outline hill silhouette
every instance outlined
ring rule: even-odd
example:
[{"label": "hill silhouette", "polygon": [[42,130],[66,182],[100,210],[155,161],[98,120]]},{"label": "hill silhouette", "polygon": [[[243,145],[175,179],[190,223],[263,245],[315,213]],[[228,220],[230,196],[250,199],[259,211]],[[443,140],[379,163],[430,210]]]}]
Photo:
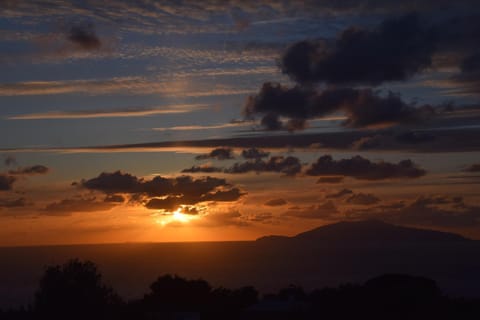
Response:
[{"label": "hill silhouette", "polygon": [[472,241],[457,234],[430,230],[412,228],[394,225],[378,220],[364,220],[351,222],[344,221],[319,227],[299,234],[293,237],[277,236],[268,236],[257,239],[257,241],[284,241],[288,240],[295,241],[309,241],[343,243],[348,243],[352,242],[358,244],[358,242],[382,243],[417,242],[430,242],[434,243],[447,242]]}]

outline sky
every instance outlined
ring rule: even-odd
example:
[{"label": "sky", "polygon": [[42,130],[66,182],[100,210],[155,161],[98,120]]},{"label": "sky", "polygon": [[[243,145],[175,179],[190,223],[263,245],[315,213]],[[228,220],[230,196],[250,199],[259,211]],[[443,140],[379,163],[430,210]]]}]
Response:
[{"label": "sky", "polygon": [[400,225],[453,232],[480,240],[480,41],[480,7],[472,0],[338,1],[210,0],[200,1],[4,1],[0,1],[0,189],[0,246],[99,243],[252,240],[268,234],[290,235],[338,221],[377,219]]}]

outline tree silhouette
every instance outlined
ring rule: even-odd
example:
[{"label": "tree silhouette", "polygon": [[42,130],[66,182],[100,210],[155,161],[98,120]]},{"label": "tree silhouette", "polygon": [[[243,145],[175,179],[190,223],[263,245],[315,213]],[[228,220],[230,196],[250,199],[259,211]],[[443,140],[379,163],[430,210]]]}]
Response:
[{"label": "tree silhouette", "polygon": [[151,311],[200,311],[206,307],[210,301],[211,286],[205,281],[200,279],[196,280],[188,280],[175,275],[163,275],[150,285],[151,292],[145,295],[143,301],[147,309]]},{"label": "tree silhouette", "polygon": [[92,319],[103,318],[115,310],[119,310],[121,306],[121,301],[111,288],[102,283],[102,277],[95,264],[89,261],[82,262],[76,259],[67,262],[61,266],[60,265],[48,267],[40,281],[40,286],[35,296],[35,302],[34,307],[35,313],[42,318],[55,319]]}]

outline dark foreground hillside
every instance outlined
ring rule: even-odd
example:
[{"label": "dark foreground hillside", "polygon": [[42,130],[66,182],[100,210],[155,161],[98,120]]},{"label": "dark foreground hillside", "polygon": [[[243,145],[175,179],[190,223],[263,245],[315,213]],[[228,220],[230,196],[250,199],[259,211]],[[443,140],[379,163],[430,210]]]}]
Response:
[{"label": "dark foreground hillside", "polygon": [[307,292],[316,288],[335,287],[343,283],[359,283],[382,274],[406,274],[433,279],[444,293],[453,296],[480,297],[480,246],[478,241],[473,241],[454,234],[395,226],[377,221],[344,222],[321,227],[293,237],[267,237],[248,242],[186,243],[91,245],[18,248],[0,248],[0,309],[32,303],[34,294],[46,266],[60,264],[72,258],[94,261],[102,271],[106,282],[112,285],[121,296],[128,300],[141,298],[154,278],[162,274],[178,274],[191,279],[206,278],[214,287],[223,286],[234,288],[245,286],[253,286],[262,293],[274,292],[291,284],[302,286]]},{"label": "dark foreground hillside", "polygon": [[202,279],[189,280],[178,276],[166,275],[159,277],[151,283],[142,298],[126,301],[109,286],[104,284],[102,276],[94,263],[72,260],[60,266],[49,266],[41,278],[32,304],[21,308],[0,311],[0,319],[10,320],[17,319],[192,319],[348,319],[356,318],[367,319],[477,319],[480,315],[480,300],[451,298],[443,294],[434,281],[427,278],[398,274],[388,274],[371,279],[363,284],[348,284],[333,288],[316,289],[307,291],[301,287],[292,285],[261,297],[256,289],[250,286],[233,289],[212,286]]}]

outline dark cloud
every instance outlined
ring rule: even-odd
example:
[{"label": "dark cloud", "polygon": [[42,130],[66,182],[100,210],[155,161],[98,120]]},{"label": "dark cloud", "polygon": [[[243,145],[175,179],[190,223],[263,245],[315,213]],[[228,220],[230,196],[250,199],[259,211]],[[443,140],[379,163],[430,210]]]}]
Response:
[{"label": "dark cloud", "polygon": [[290,156],[286,157],[280,156],[273,156],[267,160],[258,160],[248,161],[241,163],[236,163],[232,166],[224,170],[227,173],[234,174],[238,174],[252,172],[260,173],[261,172],[275,172],[282,173],[288,176],[293,176],[300,172],[302,168],[302,166],[298,158]]},{"label": "dark cloud", "polygon": [[112,173],[101,173],[98,177],[87,180],[82,180],[80,185],[85,188],[106,193],[108,198],[116,194],[127,194],[131,196],[130,201],[142,203],[149,209],[160,209],[172,211],[181,205],[194,205],[201,202],[210,201],[221,201],[230,202],[238,200],[246,193],[235,187],[227,183],[225,179],[210,177],[204,177],[196,179],[190,176],[181,176],[173,178],[165,178],[158,175],[150,180],[143,179],[121,171],[117,171]]},{"label": "dark cloud", "polygon": [[246,159],[259,159],[268,157],[271,154],[268,152],[264,151],[260,149],[254,148],[250,148],[248,149],[244,149],[242,152],[242,157]]},{"label": "dark cloud", "polygon": [[278,115],[272,112],[270,112],[265,115],[262,118],[260,123],[261,125],[262,126],[268,130],[281,130],[285,129],[284,125],[283,124],[280,120]]},{"label": "dark cloud", "polygon": [[430,142],[434,140],[435,140],[435,136],[427,132],[415,131],[409,131],[397,135],[395,138],[398,141],[402,143],[412,144],[416,144]]},{"label": "dark cloud", "polygon": [[71,42],[76,45],[80,48],[84,50],[96,50],[100,48],[102,44],[95,31],[94,25],[90,23],[83,23],[79,24],[71,25],[66,35],[67,39]]},{"label": "dark cloud", "polygon": [[343,182],[344,178],[343,176],[328,176],[324,177],[320,177],[317,181],[316,183],[318,184],[323,183],[339,183]]},{"label": "dark cloud", "polygon": [[480,172],[480,164],[474,164],[470,165],[466,170],[465,168],[465,171],[470,172]]},{"label": "dark cloud", "polygon": [[[452,80],[457,83],[462,85],[462,89],[458,89],[459,93],[474,94],[480,94],[480,45],[477,44],[477,47],[475,48],[476,52],[468,56],[461,62],[460,67],[460,72],[452,77]],[[478,31],[478,35],[480,38],[480,23],[479,21]]]},{"label": "dark cloud", "polygon": [[16,158],[13,156],[9,155],[5,157],[4,162],[5,166],[12,166],[17,164]]},{"label": "dark cloud", "polygon": [[362,137],[352,143],[352,148],[355,150],[363,150],[376,149],[382,147],[385,143],[386,138],[382,135],[373,135],[375,136],[370,136]]},{"label": "dark cloud", "polygon": [[149,199],[147,203],[145,205],[146,208],[151,209],[158,209],[170,211],[175,211],[176,208],[180,205],[182,201],[181,197],[171,196],[167,196],[169,197],[161,198],[155,198]]},{"label": "dark cloud", "polygon": [[0,191],[7,191],[12,189],[13,184],[16,180],[16,178],[14,177],[3,174],[0,174]]},{"label": "dark cloud", "polygon": [[319,205],[313,205],[308,207],[300,208],[292,208],[283,215],[287,216],[300,218],[313,219],[330,219],[336,216],[339,212],[333,201],[328,201]]},{"label": "dark cloud", "polygon": [[85,212],[104,211],[112,209],[116,204],[103,201],[99,201],[96,197],[86,197],[80,196],[78,197],[65,199],[55,202],[49,204],[41,211],[43,215],[64,216],[69,215],[72,213],[81,212]]},{"label": "dark cloud", "polygon": [[180,172],[185,173],[209,173],[222,172],[223,170],[222,168],[211,166],[213,165],[208,164],[207,165],[193,166],[189,168],[185,169],[184,169]]},{"label": "dark cloud", "polygon": [[122,195],[111,194],[110,196],[110,194],[106,196],[104,200],[105,202],[116,203],[124,203],[125,199]]},{"label": "dark cloud", "polygon": [[343,31],[334,42],[324,41],[305,41],[299,42],[289,47],[281,58],[280,63],[281,70],[299,83],[324,82],[330,84],[346,84],[377,85],[387,81],[404,81],[431,65],[434,51],[434,35],[422,25],[418,16],[411,14],[398,18],[391,18],[384,21],[376,28],[369,30],[351,27]]},{"label": "dark cloud", "polygon": [[[248,98],[244,110],[246,117],[253,117],[257,115],[263,115],[261,124],[270,130],[287,129],[293,131],[305,128],[306,120],[322,117],[334,112],[342,111],[347,115],[347,120],[343,122],[344,126],[361,128],[370,127],[388,126],[403,123],[417,122],[432,114],[434,110],[428,106],[419,107],[404,102],[399,95],[389,92],[385,95],[371,89],[331,88],[322,91],[296,86],[289,88],[276,83],[267,82],[263,84],[259,93]],[[284,117],[289,119],[286,125],[280,122],[279,117]]]},{"label": "dark cloud", "polygon": [[219,160],[227,160],[232,159],[234,158],[233,154],[233,150],[230,148],[216,148],[209,153],[196,156],[196,160],[214,159]]},{"label": "dark cloud", "polygon": [[373,162],[358,155],[348,159],[334,160],[329,154],[321,157],[307,169],[306,175],[317,176],[332,175],[337,176],[341,175],[363,180],[377,180],[397,178],[417,178],[426,174],[426,171],[420,168],[410,160],[403,160],[397,163],[381,162]]},{"label": "dark cloud", "polygon": [[365,209],[351,210],[346,212],[346,216],[351,219],[366,218],[370,218],[381,219],[392,223],[399,224],[429,227],[456,228],[461,228],[477,226],[480,224],[480,207],[465,204],[462,198],[442,195],[428,195],[420,197],[409,203],[405,203],[405,201],[393,203],[389,205],[375,206]]},{"label": "dark cloud", "polygon": [[39,175],[46,174],[51,170],[47,167],[42,165],[33,165],[35,166],[17,168],[16,170],[10,170],[9,173],[11,175]]},{"label": "dark cloud", "polygon": [[278,206],[282,206],[287,204],[287,202],[286,200],[281,198],[276,198],[278,199],[273,199],[269,200],[263,204],[266,206],[274,206],[272,207]]},{"label": "dark cloud", "polygon": [[372,194],[371,194],[357,193],[359,194],[354,194],[348,198],[346,199],[346,203],[356,205],[372,205],[377,203],[381,201],[380,200],[379,198]]},{"label": "dark cloud", "polygon": [[353,191],[349,189],[342,189],[337,192],[328,194],[324,197],[328,199],[333,198],[339,198],[343,197],[347,195],[353,194]]},{"label": "dark cloud", "polygon": [[141,180],[136,177],[132,175],[127,173],[122,173],[121,171],[117,171],[112,173],[101,173],[98,177],[87,180],[82,180],[80,184],[84,187],[91,190],[95,190],[104,192],[108,194],[121,193],[135,193],[140,192]]},{"label": "dark cloud", "polygon": [[0,209],[3,208],[15,208],[24,207],[28,204],[26,199],[22,197],[23,198],[13,199],[0,199]]},{"label": "dark cloud", "polygon": [[206,194],[202,196],[201,201],[223,201],[230,202],[235,201],[239,199],[244,195],[247,193],[243,192],[238,188],[232,188],[228,190],[219,190],[212,192]]}]

